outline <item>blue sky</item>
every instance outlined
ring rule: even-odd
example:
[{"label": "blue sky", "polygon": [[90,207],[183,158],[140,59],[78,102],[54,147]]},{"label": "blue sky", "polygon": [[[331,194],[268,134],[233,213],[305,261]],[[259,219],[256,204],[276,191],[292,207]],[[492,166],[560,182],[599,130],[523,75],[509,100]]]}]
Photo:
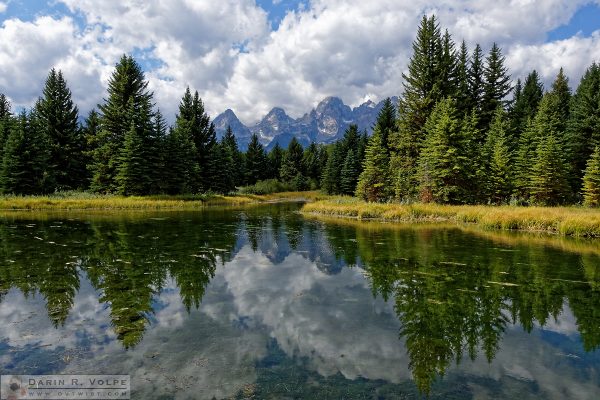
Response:
[{"label": "blue sky", "polygon": [[31,106],[39,94],[49,69],[55,66],[63,71],[84,114],[101,101],[114,64],[122,54],[133,54],[144,68],[157,102],[169,119],[174,115],[179,99],[187,86],[199,91],[212,115],[231,107],[245,123],[255,122],[275,106],[283,107],[291,116],[300,116],[326,96],[339,96],[348,104],[357,105],[368,99],[376,101],[402,92],[402,76],[411,53],[411,44],[421,15],[435,13],[457,41],[465,39],[470,46],[480,42],[485,50],[495,41],[502,47],[514,81],[536,68],[548,87],[560,67],[564,67],[573,87],[591,62],[600,62],[600,0],[447,0],[443,2],[427,0],[186,0],[0,0],[0,88],[18,108]]}]

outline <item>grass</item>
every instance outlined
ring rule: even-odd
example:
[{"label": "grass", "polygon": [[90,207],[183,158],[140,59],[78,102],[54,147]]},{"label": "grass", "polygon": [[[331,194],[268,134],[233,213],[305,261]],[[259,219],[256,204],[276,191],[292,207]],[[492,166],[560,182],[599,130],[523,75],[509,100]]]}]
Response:
[{"label": "grass", "polygon": [[147,210],[170,209],[191,209],[209,206],[233,206],[268,202],[289,201],[310,201],[325,198],[317,192],[287,192],[264,195],[239,195],[225,196],[209,194],[170,196],[165,195],[149,196],[129,196],[103,195],[84,192],[68,192],[44,196],[0,196],[0,210],[81,210],[134,210],[143,209]]},{"label": "grass", "polygon": [[436,222],[441,221],[476,224],[485,228],[555,233],[566,236],[585,237],[600,237],[600,210],[577,207],[531,207],[509,206],[457,206],[433,204],[386,204],[366,203],[355,198],[345,197],[338,197],[306,204],[301,211],[306,214],[312,214],[351,218],[362,220],[374,219],[383,221],[404,222]]}]

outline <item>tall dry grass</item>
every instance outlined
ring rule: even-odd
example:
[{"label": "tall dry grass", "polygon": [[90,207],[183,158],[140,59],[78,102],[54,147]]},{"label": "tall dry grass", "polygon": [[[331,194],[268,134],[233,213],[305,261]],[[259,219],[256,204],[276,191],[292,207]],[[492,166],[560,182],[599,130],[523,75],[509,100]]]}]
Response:
[{"label": "tall dry grass", "polygon": [[306,204],[301,212],[323,215],[361,219],[376,219],[385,221],[408,222],[422,222],[449,221],[463,223],[472,223],[486,228],[556,233],[567,236],[586,237],[600,237],[600,210],[577,207],[532,207],[510,206],[459,206],[432,204],[385,204],[367,203],[354,198],[346,197],[340,197]]}]

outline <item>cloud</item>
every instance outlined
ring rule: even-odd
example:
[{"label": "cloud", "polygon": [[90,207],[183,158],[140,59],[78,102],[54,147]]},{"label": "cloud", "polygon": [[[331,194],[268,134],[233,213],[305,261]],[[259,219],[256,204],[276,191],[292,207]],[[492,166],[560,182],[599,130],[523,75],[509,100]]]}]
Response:
[{"label": "cloud", "polygon": [[4,13],[6,11],[7,7],[8,6],[6,2],[0,2],[0,13]]},{"label": "cloud", "polygon": [[212,116],[230,107],[247,123],[257,121],[274,106],[282,106],[293,116],[300,116],[326,96],[335,95],[354,106],[369,98],[375,100],[402,93],[402,76],[412,52],[411,47],[420,18],[425,13],[438,15],[443,27],[447,27],[457,42],[464,39],[472,46],[478,41],[487,50],[495,40],[502,47],[514,78],[520,77],[536,67],[548,85],[562,65],[575,85],[586,67],[599,58],[600,44],[597,33],[589,37],[576,36],[565,40],[546,43],[547,33],[566,23],[589,0],[512,0],[505,2],[486,0],[448,0],[442,3],[428,0],[399,1],[315,0],[286,14],[277,27],[272,31],[268,13],[251,0],[224,0],[217,2],[205,0],[150,0],[145,2],[125,1],[61,0],[73,14],[60,17],[39,16],[31,21],[7,19],[0,28],[0,85],[16,106],[32,105],[41,90],[45,76],[52,66],[62,68],[80,107],[84,113],[105,97],[105,88],[113,67],[123,53],[133,53],[145,67],[150,85],[165,116],[172,121],[183,92],[188,85],[199,92]]}]

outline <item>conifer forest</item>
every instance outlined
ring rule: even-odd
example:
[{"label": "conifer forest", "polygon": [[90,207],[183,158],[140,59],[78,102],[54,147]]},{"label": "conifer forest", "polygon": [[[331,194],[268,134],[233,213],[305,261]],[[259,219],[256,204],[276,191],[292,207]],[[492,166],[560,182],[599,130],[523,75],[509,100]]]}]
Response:
[{"label": "conifer forest", "polygon": [[305,148],[294,138],[286,149],[277,145],[268,153],[254,134],[246,152],[241,152],[231,129],[219,140],[208,114],[198,92],[188,88],[182,96],[173,126],[168,126],[150,91],[143,70],[132,56],[123,55],[109,79],[105,100],[82,119],[61,70],[51,69],[40,97],[32,109],[15,112],[6,96],[0,93],[0,193],[26,195],[78,190],[125,195],[231,193],[243,187],[272,186],[287,190],[320,189],[328,194],[354,195],[370,202],[431,202],[451,204],[600,205],[600,64],[591,64],[575,89],[560,68],[551,87],[544,87],[536,70],[521,78],[510,75],[501,48],[494,44],[486,55],[480,45],[456,42],[434,17],[423,17],[415,37],[398,105],[387,99],[370,136],[351,125],[341,141],[327,145],[314,143]]}]

